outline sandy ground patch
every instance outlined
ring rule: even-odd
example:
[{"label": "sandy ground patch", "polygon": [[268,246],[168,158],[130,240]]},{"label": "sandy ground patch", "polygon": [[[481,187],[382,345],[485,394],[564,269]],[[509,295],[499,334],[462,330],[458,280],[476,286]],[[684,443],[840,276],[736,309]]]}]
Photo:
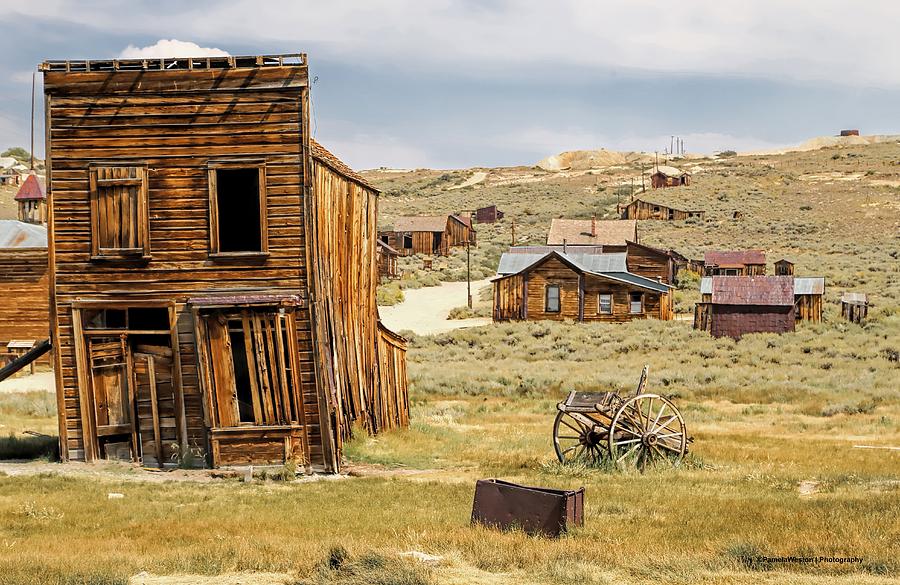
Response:
[{"label": "sandy ground patch", "polygon": [[296,578],[282,573],[233,573],[214,576],[196,575],[175,575],[163,576],[142,572],[129,579],[129,585],[284,585],[290,583],[296,583]]},{"label": "sandy ground patch", "polygon": [[[424,335],[439,333],[462,328],[487,325],[491,322],[491,318],[478,318],[455,320],[448,320],[447,317],[452,309],[466,305],[467,301],[467,282],[445,282],[438,286],[404,290],[404,301],[396,305],[379,307],[380,316],[385,325],[394,331],[410,330],[417,334]],[[488,280],[472,282],[472,294],[475,299],[481,289],[491,285]]]},{"label": "sandy ground patch", "polygon": [[10,378],[0,383],[0,393],[21,393],[28,392],[43,391],[51,393],[55,393],[55,380],[53,372],[37,372],[32,375],[23,375]]},{"label": "sandy ground patch", "polygon": [[455,190],[476,185],[483,182],[487,177],[489,173],[482,171],[477,171],[472,174],[468,179],[461,184],[449,187],[448,190]]}]

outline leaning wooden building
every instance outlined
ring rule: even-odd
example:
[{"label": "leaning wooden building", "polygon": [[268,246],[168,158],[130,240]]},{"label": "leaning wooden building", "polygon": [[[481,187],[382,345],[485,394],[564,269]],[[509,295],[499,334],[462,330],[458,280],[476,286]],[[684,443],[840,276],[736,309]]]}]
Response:
[{"label": "leaning wooden building", "polygon": [[50,309],[55,362],[61,453],[63,460],[131,459],[147,465],[219,465],[301,463],[314,470],[339,471],[342,443],[356,421],[372,432],[408,423],[404,340],[380,326],[375,302],[377,190],[310,139],[308,66],[305,55],[101,61],[51,61],[43,63],[46,117],[49,218]]}]

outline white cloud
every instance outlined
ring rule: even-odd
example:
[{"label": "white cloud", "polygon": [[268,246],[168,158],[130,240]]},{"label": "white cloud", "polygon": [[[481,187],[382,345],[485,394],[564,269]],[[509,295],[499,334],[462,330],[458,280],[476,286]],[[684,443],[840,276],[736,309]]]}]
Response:
[{"label": "white cloud", "polygon": [[229,53],[217,48],[202,47],[193,42],[183,41],[175,39],[161,39],[154,44],[140,48],[130,44],[119,54],[119,58],[124,59],[162,58],[183,57],[198,57],[229,56]]}]

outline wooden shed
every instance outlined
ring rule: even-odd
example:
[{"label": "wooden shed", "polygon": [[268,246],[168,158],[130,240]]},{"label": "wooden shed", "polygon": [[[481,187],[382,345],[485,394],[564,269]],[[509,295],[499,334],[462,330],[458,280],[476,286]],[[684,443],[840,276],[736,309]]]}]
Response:
[{"label": "wooden shed", "polygon": [[709,276],[760,276],[766,274],[766,259],[765,252],[761,250],[744,250],[740,251],[709,251],[704,254],[704,275]]},{"label": "wooden shed", "polygon": [[[824,277],[794,277],[794,285],[795,315],[797,320],[801,320],[815,322],[821,322],[823,313],[823,301],[825,290],[825,281]],[[777,274],[775,276],[787,276]]]},{"label": "wooden shed", "polygon": [[841,310],[842,318],[853,323],[861,323],[867,316],[869,300],[866,293],[850,292],[844,292],[841,298]]},{"label": "wooden shed", "polygon": [[375,302],[377,190],[311,139],[307,56],[297,55],[97,61],[53,61],[43,62],[47,143],[51,322],[55,361],[61,454],[64,460],[130,459],[155,466],[271,464],[295,461],[311,470],[339,471],[342,443],[356,420],[372,432],[406,424],[408,413],[403,340],[380,326]]},{"label": "wooden shed", "polygon": [[695,306],[694,328],[708,332],[715,337],[727,336],[737,339],[748,333],[783,333],[795,330],[794,278],[784,276],[714,276],[701,279],[701,302]]},{"label": "wooden shed", "polygon": [[692,219],[695,218],[701,220],[705,219],[705,211],[699,210],[686,210],[675,207],[672,203],[652,202],[638,198],[625,205],[620,206],[619,211],[622,219],[643,220],[667,220],[672,221]]},{"label": "wooden shed", "polygon": [[512,248],[501,256],[497,277],[493,282],[493,320],[498,321],[523,320],[558,320],[624,322],[636,319],[653,318],[667,320],[672,318],[672,300],[669,286],[659,281],[632,274],[627,270],[626,255],[622,253],[607,254],[564,252],[552,247],[542,250],[532,246],[522,250]]},{"label": "wooden shed", "polygon": [[504,218],[504,212],[499,210],[495,204],[487,206],[476,209],[474,213],[474,219],[476,223],[494,223]]},{"label": "wooden shed", "polygon": [[846,130],[841,130],[839,135],[842,137],[855,136],[859,136],[860,134],[859,130],[857,129],[844,129]]},{"label": "wooden shed", "polygon": [[639,242],[637,222],[633,220],[599,220],[594,217],[590,219],[570,219],[556,218],[552,219],[547,239],[547,246],[579,245],[602,246],[606,252],[626,252],[627,242]]},{"label": "wooden shed", "polygon": [[691,175],[674,167],[661,165],[657,167],[650,177],[651,185],[653,189],[682,186],[689,186],[691,183]]},{"label": "wooden shed", "polygon": [[678,268],[675,256],[672,252],[629,241],[626,247],[627,270],[632,273],[666,283],[671,285],[675,284]]},{"label": "wooden shed", "polygon": [[396,250],[387,244],[383,239],[379,238],[377,244],[376,253],[379,277],[392,279],[400,276],[397,261],[399,254]]},{"label": "wooden shed", "polygon": [[774,263],[775,276],[794,276],[794,263],[793,261],[783,258]]},{"label": "wooden shed", "polygon": [[36,174],[30,173],[21,186],[14,198],[17,204],[19,221],[34,224],[47,224],[47,211],[45,191]]},{"label": "wooden shed", "polygon": [[[50,336],[48,251],[47,246],[47,232],[45,227],[12,220],[0,220],[0,319],[0,361],[4,362],[16,357]],[[45,357],[41,361],[49,364],[49,358]]]},{"label": "wooden shed", "polygon": [[471,224],[471,219],[467,220],[457,214],[422,216],[408,216],[398,217],[391,228],[379,232],[380,239],[394,249],[403,257],[417,254],[447,256],[451,247],[465,246],[467,241],[473,246],[475,242],[475,232]]}]

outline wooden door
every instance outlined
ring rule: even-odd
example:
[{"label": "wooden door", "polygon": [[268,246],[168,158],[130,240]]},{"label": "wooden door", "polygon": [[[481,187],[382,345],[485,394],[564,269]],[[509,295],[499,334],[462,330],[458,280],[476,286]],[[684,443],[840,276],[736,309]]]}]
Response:
[{"label": "wooden door", "polygon": [[137,345],[133,348],[132,359],[133,385],[137,418],[138,438],[143,465],[148,466],[162,467],[166,464],[178,464],[178,437],[176,419],[176,402],[172,352],[169,347],[148,345]]},{"label": "wooden door", "polygon": [[[132,393],[128,378],[128,355],[125,337],[105,336],[90,338],[88,344],[88,351],[90,386],[97,440],[97,447],[104,446],[99,452],[102,457],[113,459],[134,459],[137,453],[133,409]],[[129,455],[129,442],[131,447]]]}]

